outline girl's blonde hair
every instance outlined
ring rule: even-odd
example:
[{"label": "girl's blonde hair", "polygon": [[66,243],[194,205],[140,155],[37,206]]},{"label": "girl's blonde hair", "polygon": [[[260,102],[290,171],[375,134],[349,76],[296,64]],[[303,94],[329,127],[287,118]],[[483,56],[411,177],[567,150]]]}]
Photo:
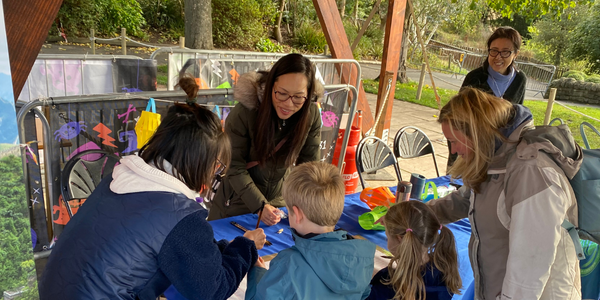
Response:
[{"label": "girl's blonde hair", "polygon": [[454,130],[458,130],[470,140],[471,145],[467,145],[472,153],[466,158],[459,158],[448,172],[454,177],[460,177],[466,185],[472,188],[475,192],[479,192],[479,185],[487,179],[487,170],[496,150],[496,141],[507,142],[505,138],[498,129],[505,127],[514,115],[514,108],[510,102],[473,88],[464,88],[442,108],[438,119],[438,123],[447,123],[454,135]]},{"label": "girl's blonde hair", "polygon": [[451,231],[446,227],[442,226],[432,210],[425,204],[419,201],[404,201],[391,206],[385,217],[385,226],[389,238],[403,238],[398,246],[389,250],[394,255],[388,266],[390,280],[382,283],[392,285],[395,292],[394,300],[403,299],[425,299],[425,286],[423,280],[423,273],[429,271],[425,269],[423,262],[424,251],[428,252],[429,260],[443,275],[443,281],[449,291],[455,294],[460,294],[459,289],[463,286],[458,270],[458,263],[454,237]]}]

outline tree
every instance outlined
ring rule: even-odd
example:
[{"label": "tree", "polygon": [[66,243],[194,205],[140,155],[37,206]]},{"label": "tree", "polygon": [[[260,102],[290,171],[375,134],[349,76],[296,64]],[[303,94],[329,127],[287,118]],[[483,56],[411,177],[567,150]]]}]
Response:
[{"label": "tree", "polygon": [[571,44],[569,40],[576,32],[577,26],[587,14],[589,7],[585,5],[567,9],[565,12],[568,16],[564,16],[559,19],[549,17],[545,17],[537,21],[529,27],[529,31],[531,38],[528,42],[529,49],[533,48],[536,56],[545,61],[551,61],[554,65],[559,66],[564,62],[563,58]]},{"label": "tree", "polygon": [[[560,18],[564,11],[569,7],[573,8],[579,5],[588,5],[594,2],[593,0],[513,0],[509,1],[503,0],[473,0],[470,5],[473,9],[479,5],[487,5],[492,10],[499,13],[503,16],[512,19],[515,14],[518,14],[527,19],[536,19],[542,16],[550,16],[554,18]],[[455,2],[460,0],[451,0]]]},{"label": "tree", "polygon": [[278,12],[276,21],[274,29],[275,37],[277,41],[277,42],[282,43],[283,39],[281,33],[281,25],[283,17],[283,15],[285,7],[285,0],[279,0],[279,12]]},{"label": "tree", "polygon": [[600,40],[597,35],[600,31],[600,3],[596,3],[591,8],[588,15],[579,23],[573,33],[570,43],[571,46],[569,56],[576,59],[585,59],[591,64],[591,70],[597,73],[600,73]]},{"label": "tree", "polygon": [[189,48],[198,49],[213,49],[212,17],[211,0],[185,0],[185,35],[186,37],[185,46]]}]

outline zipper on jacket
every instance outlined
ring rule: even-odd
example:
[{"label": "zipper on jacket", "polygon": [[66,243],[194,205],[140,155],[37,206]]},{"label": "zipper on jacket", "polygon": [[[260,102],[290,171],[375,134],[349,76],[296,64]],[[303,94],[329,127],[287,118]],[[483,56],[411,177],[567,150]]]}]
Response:
[{"label": "zipper on jacket", "polygon": [[[473,200],[472,203],[472,208],[469,212],[472,229],[472,233],[474,234],[475,238],[474,242],[475,254],[474,252],[475,258],[474,260],[475,264],[474,269],[477,270],[479,284],[480,286],[479,290],[482,291],[482,295],[485,300],[485,295],[483,292],[484,288],[483,279],[483,275],[479,268],[480,262],[479,264],[480,241],[476,223],[475,220],[475,202],[476,196],[475,192],[471,189],[471,196]],[[475,280],[478,278],[474,278]]]}]

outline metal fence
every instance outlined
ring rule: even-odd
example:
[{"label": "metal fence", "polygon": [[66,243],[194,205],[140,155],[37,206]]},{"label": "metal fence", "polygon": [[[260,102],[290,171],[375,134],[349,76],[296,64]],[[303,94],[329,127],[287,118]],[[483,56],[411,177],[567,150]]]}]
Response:
[{"label": "metal fence", "polygon": [[[484,54],[475,53],[465,50],[459,50],[431,44],[426,46],[427,55],[428,55],[431,69],[449,72],[458,78],[459,75],[465,75],[472,70],[481,67],[488,56]],[[551,82],[554,78],[556,67],[552,65],[518,61],[515,62],[517,68],[525,73],[527,80],[526,89],[538,93],[544,94],[548,89]],[[409,62],[420,65],[422,60],[422,55],[420,49],[414,49],[409,57]]]},{"label": "metal fence", "polygon": [[[226,88],[234,86],[239,75],[247,72],[261,70],[269,70],[276,60],[288,54],[284,53],[270,53],[235,51],[224,51],[198,50],[178,48],[163,48],[156,50],[151,56],[152,60],[162,53],[168,53],[168,69],[167,90],[173,90],[177,79],[182,71],[193,74],[197,79],[201,88]],[[317,72],[316,77],[326,84],[350,84],[354,86],[359,86],[361,73],[360,65],[353,59],[332,59],[328,56],[316,55],[305,55],[315,64]],[[353,70],[357,70],[358,74],[355,81],[349,82],[350,75]]]},{"label": "metal fence", "polygon": [[36,59],[18,100],[29,101],[42,98],[53,97],[98,94],[121,92],[156,91],[156,78],[157,74],[156,61],[129,55],[118,55],[114,56],[100,55],[75,55],[41,54]]},{"label": "metal fence", "polygon": [[[24,174],[28,199],[36,199],[36,203],[30,203],[31,226],[39,239],[33,253],[39,253],[52,248],[53,242],[60,234],[63,227],[69,220],[66,208],[61,198],[61,177],[65,163],[77,153],[91,149],[107,149],[121,156],[137,153],[137,138],[134,130],[136,119],[145,108],[149,98],[155,98],[158,112],[164,116],[169,106],[176,101],[185,101],[187,95],[182,91],[165,91],[99,95],[58,97],[42,101],[18,102],[19,109],[17,119],[18,123]],[[352,98],[350,110],[352,116],[356,109],[357,92],[355,87],[348,85],[325,85],[325,98],[318,105],[321,111],[323,126],[321,130],[321,161],[331,162],[340,127],[350,129],[352,118],[345,124],[341,124],[342,114],[348,103],[348,98]],[[231,108],[230,101],[233,89],[207,89],[199,91],[198,103],[205,105],[224,119]],[[345,130],[340,161],[343,161],[350,130]],[[38,132],[41,132],[44,148],[39,147]],[[36,128],[36,123],[42,127]]]}]

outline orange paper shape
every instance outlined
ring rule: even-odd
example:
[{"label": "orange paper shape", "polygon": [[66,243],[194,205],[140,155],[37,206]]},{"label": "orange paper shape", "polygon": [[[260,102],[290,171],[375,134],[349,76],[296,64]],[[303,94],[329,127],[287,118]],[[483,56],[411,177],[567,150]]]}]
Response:
[{"label": "orange paper shape", "polygon": [[[55,215],[58,211],[58,216],[55,220],[53,217],[53,222],[56,224],[62,225],[66,225],[70,220],[67,209],[66,208],[63,200],[62,195],[59,195],[59,200],[58,198],[59,205],[53,205],[53,215]],[[79,199],[79,203],[76,203],[70,204],[73,215],[75,215],[77,212],[79,208],[86,200],[87,199]],[[70,201],[70,202],[74,202],[78,200],[77,199],[75,199]]]},{"label": "orange paper shape", "polygon": [[236,85],[237,83],[237,81],[240,76],[238,72],[234,69],[233,69],[229,71],[230,76],[231,74],[231,79],[233,80],[233,84]]},{"label": "orange paper shape", "polygon": [[207,83],[201,78],[195,78],[196,83],[199,87],[201,89],[209,89],[209,87]]},{"label": "orange paper shape", "polygon": [[384,186],[385,187],[370,188],[368,187],[363,190],[360,195],[360,200],[367,204],[371,210],[372,208],[379,206],[384,206],[389,207],[395,203],[395,195],[391,192],[389,188]]},{"label": "orange paper shape", "polygon": [[94,127],[93,130],[99,133],[98,137],[102,139],[104,139],[103,140],[102,144],[117,148],[118,147],[110,142],[116,141],[115,140],[115,139],[109,135],[112,131],[102,123],[100,123]]}]

